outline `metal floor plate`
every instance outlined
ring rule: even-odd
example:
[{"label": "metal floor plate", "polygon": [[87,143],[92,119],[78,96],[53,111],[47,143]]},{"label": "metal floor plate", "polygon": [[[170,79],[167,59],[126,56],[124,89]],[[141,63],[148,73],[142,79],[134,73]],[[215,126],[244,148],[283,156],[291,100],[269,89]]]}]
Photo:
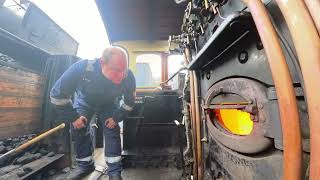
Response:
[{"label": "metal floor plate", "polygon": [[[169,167],[165,168],[128,168],[126,169],[122,172],[122,176],[124,180],[177,180],[180,178],[182,171],[174,167]],[[95,150],[95,163],[97,171],[94,172],[84,179],[87,180],[97,180],[100,175],[103,175],[98,179],[101,180],[108,180],[108,176],[101,173],[106,166],[104,159],[103,147]]]}]

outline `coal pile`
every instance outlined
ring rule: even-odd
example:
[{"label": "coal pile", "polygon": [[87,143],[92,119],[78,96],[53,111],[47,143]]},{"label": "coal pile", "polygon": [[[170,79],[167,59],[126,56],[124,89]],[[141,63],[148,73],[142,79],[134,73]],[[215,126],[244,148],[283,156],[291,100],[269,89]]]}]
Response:
[{"label": "coal pile", "polygon": [[[12,170],[20,168],[18,173],[16,174],[20,177],[24,176],[32,171],[32,169],[27,167],[23,167],[23,165],[27,164],[38,159],[39,159],[44,156],[51,157],[55,155],[55,153],[48,150],[48,145],[44,144],[37,143],[24,150],[25,151],[15,154],[14,154],[0,161],[0,177],[12,171]],[[23,144],[32,139],[37,135],[34,134],[28,134],[30,135],[25,135],[17,137],[5,139],[6,140],[0,140],[0,155],[1,155],[13,149],[18,147]]]}]

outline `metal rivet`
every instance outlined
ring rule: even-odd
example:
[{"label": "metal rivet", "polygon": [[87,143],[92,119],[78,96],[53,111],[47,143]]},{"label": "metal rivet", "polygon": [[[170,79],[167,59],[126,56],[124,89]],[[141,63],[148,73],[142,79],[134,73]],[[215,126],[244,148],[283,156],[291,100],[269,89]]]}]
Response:
[{"label": "metal rivet", "polygon": [[248,60],[248,52],[244,51],[243,51],[239,53],[238,58],[239,62],[242,64],[246,63]]},{"label": "metal rivet", "polygon": [[206,71],[206,77],[208,81],[211,77],[211,74],[209,70],[207,73]]}]

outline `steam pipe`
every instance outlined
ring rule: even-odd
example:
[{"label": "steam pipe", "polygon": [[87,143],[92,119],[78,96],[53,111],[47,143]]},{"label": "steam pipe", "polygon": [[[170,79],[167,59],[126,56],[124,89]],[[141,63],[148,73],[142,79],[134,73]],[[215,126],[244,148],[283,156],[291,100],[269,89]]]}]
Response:
[{"label": "steam pipe", "polygon": [[288,180],[301,180],[301,139],[300,126],[297,105],[296,98],[289,70],[277,36],[274,28],[270,20],[266,9],[263,3],[259,0],[242,0],[247,6],[249,8],[252,15],[265,50],[271,71],[276,90],[276,93],[278,98],[282,129],[283,136],[284,156],[283,168],[284,174],[283,179]]},{"label": "steam pipe", "polygon": [[[198,79],[197,79],[195,71],[191,71],[189,75],[190,75],[190,91],[192,114],[192,121],[194,124],[193,128],[195,137],[194,136],[195,142],[196,152],[194,157],[196,157],[196,161],[197,177],[198,180],[202,180],[203,178],[203,164],[202,153],[201,132],[201,120],[199,100],[198,83]],[[189,48],[185,48],[185,54],[187,62],[191,62],[191,53]]]},{"label": "steam pipe", "polygon": [[320,1],[318,0],[304,0],[305,3],[309,11],[309,12],[313,19],[313,21],[317,29],[319,36],[320,34],[320,11],[319,13],[320,7]]},{"label": "steam pipe", "polygon": [[[320,101],[320,92],[319,94],[320,86],[319,78],[320,76],[320,40],[319,35],[307,8],[302,0],[276,0],[277,3],[287,23],[289,30],[291,34],[300,64],[305,86],[305,89],[308,107],[310,134],[310,179],[313,180],[320,178],[320,123],[319,119]],[[320,17],[316,17],[319,19]]]},{"label": "steam pipe", "polygon": [[195,106],[196,130],[196,136],[197,142],[196,146],[197,148],[197,152],[198,176],[198,180],[202,180],[203,178],[203,165],[202,152],[201,133],[201,123],[200,106],[199,99],[198,84],[198,80],[196,76],[196,72],[192,70],[193,76],[194,90]]}]

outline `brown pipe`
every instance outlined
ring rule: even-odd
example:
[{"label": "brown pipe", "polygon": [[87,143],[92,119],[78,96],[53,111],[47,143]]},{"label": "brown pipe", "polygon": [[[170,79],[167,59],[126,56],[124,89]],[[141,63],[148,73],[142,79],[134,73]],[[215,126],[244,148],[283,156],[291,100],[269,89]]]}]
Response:
[{"label": "brown pipe", "polygon": [[[286,21],[293,40],[300,64],[301,69],[304,80],[306,96],[308,105],[309,120],[310,132],[310,176],[309,176],[311,180],[319,179],[320,175],[320,123],[319,119],[320,101],[320,83],[319,79],[320,75],[320,39],[318,33],[310,15],[308,12],[307,8],[302,0],[277,0],[278,5]],[[318,8],[317,11],[320,11]]]},{"label": "brown pipe", "polygon": [[[201,123],[199,98],[198,86],[198,82],[195,71],[191,71],[189,74],[190,78],[190,88],[191,106],[192,108],[191,112],[194,126],[193,127],[194,140],[195,145],[194,146],[196,151],[195,151],[196,167],[195,165],[197,172],[197,180],[202,180],[203,178],[203,162],[202,153],[201,132]],[[187,62],[191,62],[191,53],[189,47],[185,49],[186,58]]]},{"label": "brown pipe", "polygon": [[[194,146],[196,151],[195,154],[196,161],[197,177],[198,180],[202,180],[203,178],[203,163],[202,152],[203,150],[201,140],[201,123],[200,106],[199,101],[198,82],[195,71],[191,71],[189,74],[190,78],[190,89],[191,105],[192,109],[191,111],[194,127],[193,125],[194,141],[195,145]],[[189,63],[191,60],[191,55],[190,50],[191,49],[187,48],[185,49],[185,53],[186,61]]]},{"label": "brown pipe", "polygon": [[[190,100],[191,106],[190,110],[192,122],[191,124],[193,141],[192,146],[193,144],[193,155],[194,159],[193,168],[193,178],[196,180],[198,180],[198,157],[197,159],[198,150],[196,147],[197,142],[196,131],[196,118],[195,107],[195,103],[194,84],[194,80],[193,71],[189,71],[190,85]],[[190,50],[189,48],[185,48],[185,52],[184,52],[186,63],[189,63],[191,60],[191,55]]]},{"label": "brown pipe", "polygon": [[198,180],[202,180],[203,178],[203,164],[202,151],[203,151],[201,139],[201,122],[200,107],[198,87],[198,79],[197,79],[195,71],[193,71],[193,77],[195,102],[195,113],[196,123],[196,133],[197,145],[196,143],[197,151],[197,155],[198,173]]},{"label": "brown pipe", "polygon": [[309,12],[313,19],[313,21],[317,29],[319,36],[320,34],[320,10],[319,12],[320,8],[320,0],[304,0],[305,3],[309,11]]},{"label": "brown pipe", "polygon": [[168,80],[168,54],[163,53],[161,54],[161,58],[162,62],[161,60],[162,69],[161,80],[163,82],[167,80]]},{"label": "brown pipe", "polygon": [[259,0],[242,0],[248,7],[252,15],[265,50],[274,82],[279,103],[279,109],[280,113],[283,137],[284,158],[283,167],[284,174],[283,177],[284,180],[301,180],[301,139],[300,126],[295,93],[293,88],[292,81],[287,64],[274,28],[270,20],[266,9],[263,3]]}]

